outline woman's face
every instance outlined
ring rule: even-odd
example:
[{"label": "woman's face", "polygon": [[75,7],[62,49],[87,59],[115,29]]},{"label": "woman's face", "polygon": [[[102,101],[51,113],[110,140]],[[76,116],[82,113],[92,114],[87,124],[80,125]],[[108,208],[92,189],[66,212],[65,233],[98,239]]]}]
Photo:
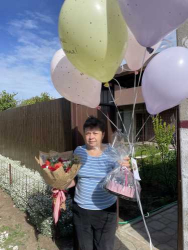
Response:
[{"label": "woman's face", "polygon": [[87,147],[91,149],[95,149],[99,148],[100,150],[102,142],[102,141],[104,137],[104,133],[97,127],[95,128],[86,128],[84,132],[85,138],[85,142]]}]

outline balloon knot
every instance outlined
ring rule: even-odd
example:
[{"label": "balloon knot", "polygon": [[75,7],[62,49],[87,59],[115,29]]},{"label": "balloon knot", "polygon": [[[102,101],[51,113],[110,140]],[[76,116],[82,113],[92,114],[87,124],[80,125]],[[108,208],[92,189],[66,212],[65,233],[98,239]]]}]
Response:
[{"label": "balloon knot", "polygon": [[109,88],[109,83],[107,81],[105,84],[104,82],[104,87]]},{"label": "balloon knot", "polygon": [[147,50],[149,54],[153,53],[154,49],[150,47],[147,47],[146,50]]}]

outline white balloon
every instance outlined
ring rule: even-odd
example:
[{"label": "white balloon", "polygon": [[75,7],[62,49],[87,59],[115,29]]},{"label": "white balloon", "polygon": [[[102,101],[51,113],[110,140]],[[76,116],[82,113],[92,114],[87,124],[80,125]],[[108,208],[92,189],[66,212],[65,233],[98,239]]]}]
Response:
[{"label": "white balloon", "polygon": [[91,108],[96,108],[100,103],[101,83],[98,81],[78,71],[70,62],[67,58],[63,50],[59,49],[55,54],[52,60],[51,65],[51,78],[54,85],[54,86],[59,93],[68,100],[77,104],[79,104],[87,106]]},{"label": "white balloon", "polygon": [[151,114],[157,114],[165,110],[172,108],[181,103],[181,101],[188,97],[188,49],[181,47],[173,47],[165,50],[161,52],[152,59],[149,63],[143,75],[142,82],[142,92],[146,105],[147,111]]},{"label": "white balloon", "polygon": [[[145,53],[146,48],[140,45],[137,41],[135,37],[132,32],[128,28],[128,45],[127,49],[125,53],[124,59],[125,59],[129,68],[134,71],[139,70],[143,65],[156,51],[159,47],[161,43],[161,41],[152,47],[154,49],[152,53],[150,54],[147,50]],[[144,56],[145,54],[145,58]]]}]

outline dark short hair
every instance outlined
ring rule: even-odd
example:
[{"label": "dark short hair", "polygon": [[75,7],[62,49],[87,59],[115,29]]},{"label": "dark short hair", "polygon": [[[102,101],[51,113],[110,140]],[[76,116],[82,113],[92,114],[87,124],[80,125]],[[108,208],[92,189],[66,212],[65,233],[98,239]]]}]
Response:
[{"label": "dark short hair", "polygon": [[84,132],[86,128],[97,128],[95,127],[99,128],[102,132],[105,132],[105,124],[103,120],[99,120],[99,119],[93,116],[90,116],[85,122],[83,126],[83,128]]}]

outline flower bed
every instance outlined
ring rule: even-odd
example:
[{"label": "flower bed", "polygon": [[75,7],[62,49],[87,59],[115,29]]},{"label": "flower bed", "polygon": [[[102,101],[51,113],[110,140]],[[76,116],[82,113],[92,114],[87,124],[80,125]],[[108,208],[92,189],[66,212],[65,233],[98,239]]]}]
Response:
[{"label": "flower bed", "polygon": [[[29,222],[33,224],[39,232],[44,235],[52,237],[53,233],[54,225],[53,227],[52,207],[51,188],[45,183],[39,172],[31,170],[21,165],[20,161],[14,161],[1,155],[0,156],[0,188],[4,189],[11,196],[13,200],[15,205],[21,210],[27,213]],[[71,209],[72,201],[69,195],[66,202],[67,210],[62,212],[58,224],[58,232],[60,236],[66,236],[72,233],[72,213]]]}]

